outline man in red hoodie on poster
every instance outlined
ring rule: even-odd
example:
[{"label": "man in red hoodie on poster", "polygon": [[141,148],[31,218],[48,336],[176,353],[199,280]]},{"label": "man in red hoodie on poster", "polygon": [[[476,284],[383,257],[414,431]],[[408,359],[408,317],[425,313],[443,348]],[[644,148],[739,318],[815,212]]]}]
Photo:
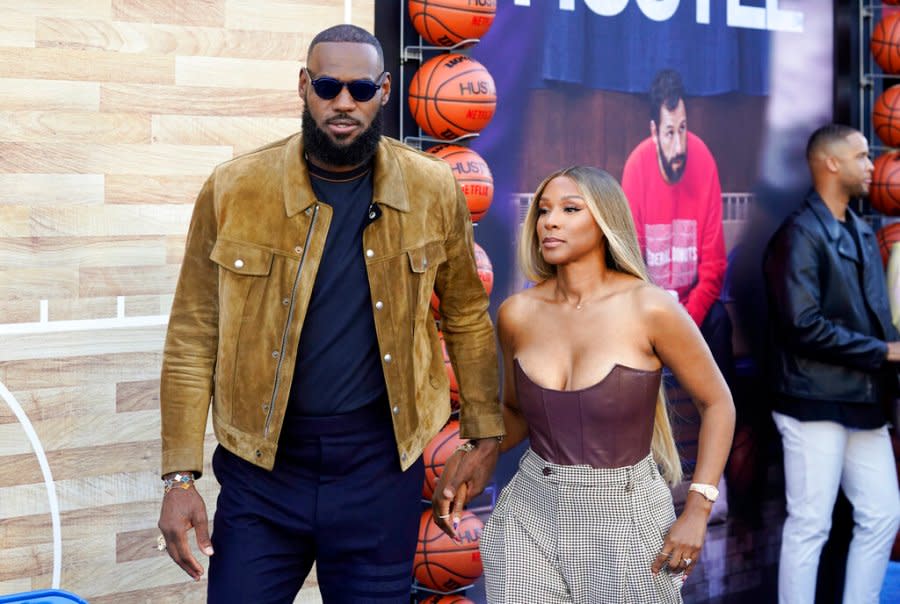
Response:
[{"label": "man in red hoodie on poster", "polygon": [[622,184],[631,207],[639,240],[652,282],[676,295],[699,327],[721,371],[730,385],[733,371],[733,357],[731,343],[732,322],[719,298],[727,266],[722,223],[722,198],[717,166],[708,148],[700,138],[688,131],[683,85],[680,75],[672,70],[662,70],[655,77],[649,93],[651,110],[650,135],[633,150],[625,163]]}]

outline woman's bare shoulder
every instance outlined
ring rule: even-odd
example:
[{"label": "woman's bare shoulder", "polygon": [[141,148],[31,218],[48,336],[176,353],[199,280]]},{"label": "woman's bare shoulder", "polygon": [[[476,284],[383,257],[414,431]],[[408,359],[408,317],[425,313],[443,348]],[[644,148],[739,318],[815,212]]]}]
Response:
[{"label": "woman's bare shoulder", "polygon": [[642,320],[648,321],[666,317],[681,310],[681,306],[677,298],[662,288],[645,281],[641,281],[629,290],[630,301]]}]

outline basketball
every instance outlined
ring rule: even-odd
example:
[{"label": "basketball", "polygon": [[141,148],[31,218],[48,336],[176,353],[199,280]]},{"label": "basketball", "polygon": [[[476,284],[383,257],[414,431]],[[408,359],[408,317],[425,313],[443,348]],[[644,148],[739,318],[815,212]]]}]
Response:
[{"label": "basketball", "polygon": [[426,41],[435,46],[452,46],[466,39],[479,39],[486,33],[493,21],[496,11],[496,0],[409,0],[408,5],[409,18],[417,31]]},{"label": "basketball", "polygon": [[897,242],[900,242],[900,222],[885,225],[877,231],[876,236],[884,265],[886,266],[888,261],[892,245]]},{"label": "basketball", "polygon": [[446,462],[456,449],[463,441],[459,436],[459,422],[451,419],[447,424],[426,446],[423,452],[423,457],[425,468],[425,479],[422,494],[425,499],[431,499],[438,479]]},{"label": "basketball", "polygon": [[475,604],[473,601],[463,596],[456,594],[451,594],[449,595],[433,595],[423,600],[419,600],[419,604]]},{"label": "basketball", "polygon": [[449,383],[449,393],[451,405],[451,408],[455,410],[459,408],[459,388],[457,379],[448,354],[445,341],[441,335],[440,339],[443,353],[443,359]]},{"label": "basketball", "polygon": [[885,215],[900,215],[900,152],[895,151],[879,155],[874,162],[874,169],[869,197],[872,207]]},{"label": "basketball", "polygon": [[891,147],[900,147],[900,86],[892,86],[883,92],[875,101],[872,112],[872,119],[875,132],[884,144]]},{"label": "basketball", "polygon": [[870,47],[875,61],[885,73],[892,74],[900,73],[900,13],[883,17],[875,26],[872,33]]},{"label": "basketball", "polygon": [[450,144],[442,144],[428,149],[428,152],[441,158],[450,165],[453,173],[460,185],[465,196],[472,222],[476,223],[481,219],[490,207],[494,191],[493,178],[487,164],[479,154],[469,148]]},{"label": "basketball", "polygon": [[[474,243],[474,252],[477,272],[487,295],[490,296],[493,288],[494,277],[492,263],[484,250],[476,243]],[[432,313],[435,320],[440,320],[440,301],[436,294],[432,292],[431,305]]]},{"label": "basketball", "polygon": [[493,79],[490,74],[480,63],[465,55],[451,53],[437,56],[424,63],[415,73],[410,83],[408,100],[411,114],[420,128],[430,136],[446,140],[481,131],[493,117],[496,103],[496,92]]},{"label": "basketball", "polygon": [[491,262],[485,251],[475,242],[474,249],[477,272],[484,288],[489,297],[493,288],[494,276]]},{"label": "basketball", "polygon": [[483,527],[481,520],[468,510],[463,512],[457,532],[461,541],[458,545],[433,522],[432,513],[429,509],[421,516],[417,549],[414,564],[414,574],[418,583],[427,588],[442,591],[449,591],[472,584],[482,575],[482,565],[478,545]]}]

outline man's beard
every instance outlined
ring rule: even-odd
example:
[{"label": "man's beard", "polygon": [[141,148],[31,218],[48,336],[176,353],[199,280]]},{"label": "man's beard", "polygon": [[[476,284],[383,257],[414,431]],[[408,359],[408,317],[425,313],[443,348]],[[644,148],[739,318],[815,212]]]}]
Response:
[{"label": "man's beard", "polygon": [[[660,163],[665,174],[667,182],[671,183],[675,183],[679,181],[683,175],[686,168],[686,151],[671,158],[666,158],[662,151],[661,146],[658,141],[657,145],[658,155],[660,159]],[[672,164],[678,160],[682,161],[680,167],[676,168]]]},{"label": "man's beard", "polygon": [[[305,152],[325,165],[337,167],[352,167],[360,165],[368,161],[374,156],[383,131],[383,109],[379,109],[368,128],[357,136],[355,140],[346,144],[336,144],[328,133],[318,127],[308,108],[304,107],[302,118],[302,138]],[[345,114],[339,114],[334,118],[351,119]]]}]

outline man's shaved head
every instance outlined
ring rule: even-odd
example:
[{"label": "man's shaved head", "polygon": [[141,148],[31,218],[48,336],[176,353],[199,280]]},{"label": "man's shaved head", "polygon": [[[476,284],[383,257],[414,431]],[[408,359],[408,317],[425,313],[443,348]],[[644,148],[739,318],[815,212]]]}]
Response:
[{"label": "man's shaved head", "polygon": [[827,154],[833,150],[835,144],[844,143],[848,137],[859,132],[857,129],[841,124],[830,124],[821,127],[814,132],[809,138],[806,150],[806,155],[808,162],[812,162],[816,157],[822,154]]}]

